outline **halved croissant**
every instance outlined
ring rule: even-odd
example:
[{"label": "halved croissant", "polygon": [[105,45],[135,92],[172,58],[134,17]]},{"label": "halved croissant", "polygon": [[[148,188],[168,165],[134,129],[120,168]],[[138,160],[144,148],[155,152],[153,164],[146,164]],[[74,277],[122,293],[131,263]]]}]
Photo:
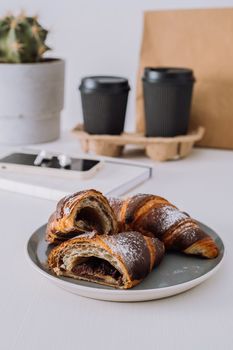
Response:
[{"label": "halved croissant", "polygon": [[140,232],[123,232],[116,235],[99,235],[95,232],[90,233],[86,233],[62,243],[53,249],[50,253],[48,259],[48,264],[55,274],[59,276],[65,276],[73,278],[97,283],[117,288],[124,289],[132,288],[143,280],[155,266],[159,264],[164,254],[164,244],[155,238],[145,237]]},{"label": "halved croissant", "polygon": [[218,248],[213,239],[201,229],[196,221],[163,198],[158,196],[146,194],[138,194],[130,198],[123,200],[115,198],[109,198],[109,201],[117,217],[119,230],[136,230],[147,236],[153,236],[158,238],[164,242],[166,250],[171,250],[180,251],[188,254],[199,255],[208,258],[215,258],[218,254]]},{"label": "halved croissant", "polygon": [[59,201],[57,205],[56,210],[49,219],[46,231],[46,240],[51,243],[58,243],[85,232],[95,230],[102,234],[112,234],[117,232],[117,221],[115,215],[106,198],[98,191],[91,189],[85,191],[81,191],[69,196],[67,196]]}]

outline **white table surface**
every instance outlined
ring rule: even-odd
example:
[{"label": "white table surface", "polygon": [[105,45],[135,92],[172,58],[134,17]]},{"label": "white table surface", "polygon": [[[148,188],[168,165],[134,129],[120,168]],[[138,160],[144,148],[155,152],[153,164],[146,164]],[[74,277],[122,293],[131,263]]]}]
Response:
[{"label": "white table surface", "polygon": [[[154,163],[154,174],[152,179],[133,191],[136,192],[148,192],[164,196],[197,219],[207,224],[217,231],[224,241],[227,253],[223,264],[219,271],[209,280],[188,292],[162,300],[136,303],[117,303],[91,300],[71,294],[55,286],[32,269],[25,257],[25,249],[26,243],[32,232],[45,222],[55,206],[54,202],[0,190],[1,236],[1,254],[0,321],[0,350],[38,350],[47,349],[51,350],[128,349],[212,349],[233,349],[233,344],[233,216],[233,152],[213,150],[195,149],[189,158],[178,161],[162,163]],[[69,142],[59,142],[49,145],[52,149],[68,151],[79,149],[76,142],[69,140]]]}]

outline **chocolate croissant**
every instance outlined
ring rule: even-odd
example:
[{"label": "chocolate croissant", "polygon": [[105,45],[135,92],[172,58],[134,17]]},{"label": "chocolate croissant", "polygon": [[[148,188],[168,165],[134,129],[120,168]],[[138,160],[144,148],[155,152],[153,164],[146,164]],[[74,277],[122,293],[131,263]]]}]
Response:
[{"label": "chocolate croissant", "polygon": [[117,232],[117,221],[115,215],[106,198],[98,191],[91,189],[84,191],[78,192],[72,195],[65,197],[58,202],[56,210],[49,219],[46,231],[46,240],[51,243],[59,243],[66,240],[83,233],[95,230],[102,234],[113,234]]},{"label": "chocolate croissant", "polygon": [[213,239],[201,229],[196,221],[163,198],[158,196],[146,194],[138,194],[130,198],[123,200],[115,198],[109,198],[109,201],[117,217],[119,230],[135,230],[140,232],[145,235],[156,237],[163,241],[166,250],[173,250],[183,252],[187,254],[198,255],[208,258],[215,258],[218,254],[218,248]]},{"label": "chocolate croissant", "polygon": [[162,242],[157,239],[144,236],[138,232],[123,232],[116,235],[99,235],[95,232],[90,233],[86,233],[62,243],[54,248],[50,253],[48,257],[48,264],[51,270],[58,276],[64,276],[97,283],[121,289],[128,289],[140,283],[149,273],[155,266],[159,264],[164,254],[164,246]]}]

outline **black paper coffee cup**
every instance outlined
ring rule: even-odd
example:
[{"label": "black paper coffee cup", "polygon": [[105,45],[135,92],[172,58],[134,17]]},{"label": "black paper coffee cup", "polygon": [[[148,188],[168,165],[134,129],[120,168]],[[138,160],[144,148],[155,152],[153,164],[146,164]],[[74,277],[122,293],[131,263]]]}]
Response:
[{"label": "black paper coffee cup", "polygon": [[188,130],[192,96],[193,86],[195,81],[192,69],[180,68],[145,68],[144,75],[142,79],[143,83],[144,103],[146,129],[145,134],[149,137],[171,137],[186,134]]},{"label": "black paper coffee cup", "polygon": [[118,135],[122,133],[124,129],[125,118],[127,105],[128,95],[130,89],[129,84],[127,79],[119,77],[107,76],[92,76],[83,78],[79,87],[81,94],[82,105],[84,121],[84,127],[85,131],[91,134],[107,134]]}]

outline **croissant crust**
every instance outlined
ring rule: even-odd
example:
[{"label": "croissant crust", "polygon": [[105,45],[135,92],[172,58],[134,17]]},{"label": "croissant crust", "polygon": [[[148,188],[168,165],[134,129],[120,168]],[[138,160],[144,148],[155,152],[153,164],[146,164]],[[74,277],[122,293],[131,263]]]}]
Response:
[{"label": "croissant crust", "polygon": [[126,289],[131,288],[141,282],[149,273],[153,268],[159,264],[164,254],[164,244],[155,238],[145,237],[140,233],[131,231],[132,232],[123,232],[113,236],[105,235],[99,235],[95,232],[83,234],[60,244],[51,251],[48,258],[48,263],[53,272],[60,276],[66,276],[74,278],[102,284],[122,289]]},{"label": "croissant crust", "polygon": [[187,254],[199,255],[208,258],[215,258],[218,254],[218,247],[212,238],[199,227],[198,223],[187,214],[181,211],[175,206],[162,197],[146,194],[138,194],[130,198],[124,200],[113,198],[109,198],[109,202],[113,209],[117,218],[118,224],[118,228],[125,231],[132,230],[138,231],[145,235],[159,238],[164,242],[166,250],[173,250],[183,252]]},{"label": "croissant crust", "polygon": [[101,234],[113,234],[117,232],[117,223],[115,215],[106,198],[98,191],[91,189],[92,190],[81,191],[69,196],[67,196],[60,200],[57,205],[56,210],[49,219],[46,231],[46,240],[51,243],[59,243],[73,237],[88,231],[96,230]]}]

